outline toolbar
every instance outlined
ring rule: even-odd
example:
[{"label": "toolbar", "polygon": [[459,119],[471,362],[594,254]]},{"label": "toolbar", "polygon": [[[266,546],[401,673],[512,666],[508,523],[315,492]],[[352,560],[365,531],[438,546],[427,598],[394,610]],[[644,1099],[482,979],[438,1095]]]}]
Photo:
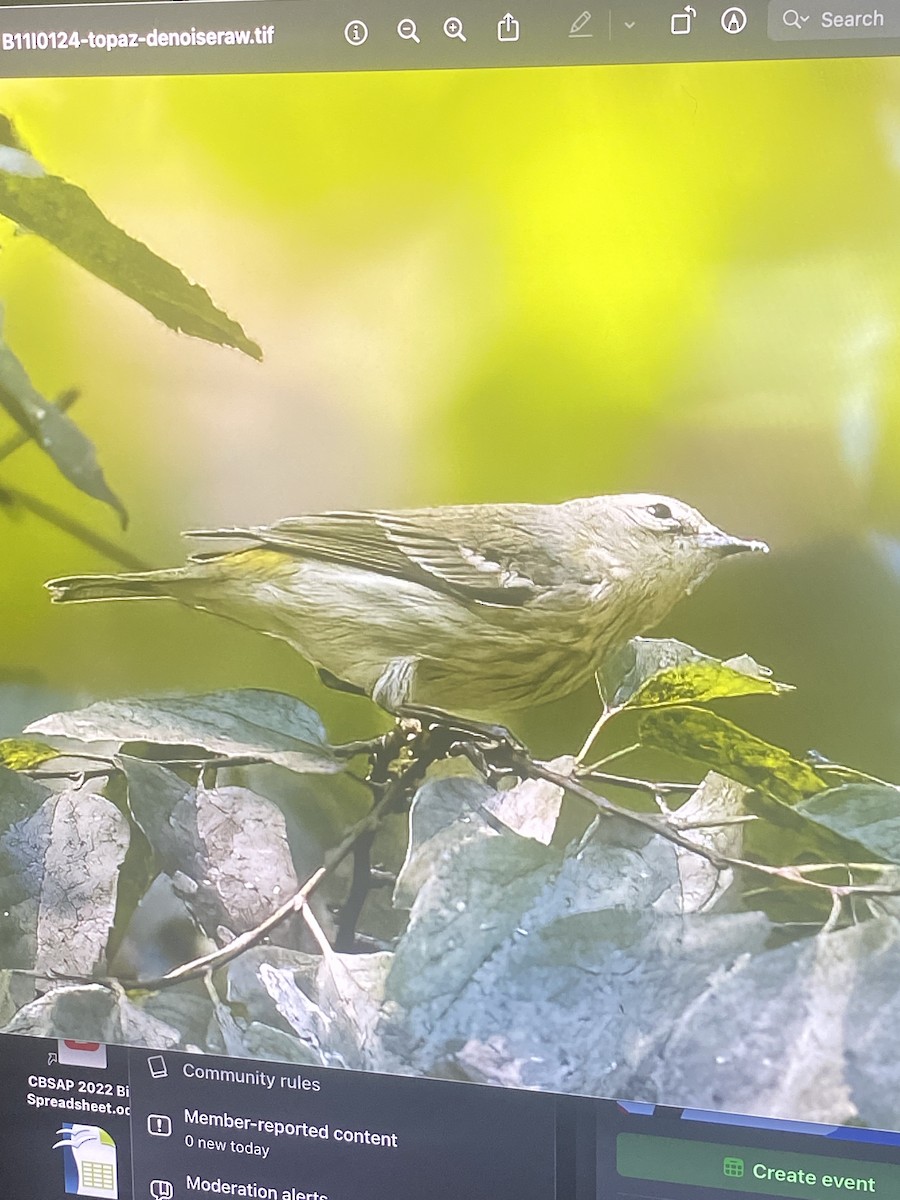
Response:
[{"label": "toolbar", "polygon": [[724,0],[624,0],[599,6],[543,0],[514,0],[510,7],[463,0],[380,0],[378,7],[355,0],[151,0],[137,3],[10,5],[0,6],[0,77],[427,69],[883,55],[900,54],[900,5],[851,1],[836,8],[821,0],[798,6],[795,0],[746,0],[737,6]]}]

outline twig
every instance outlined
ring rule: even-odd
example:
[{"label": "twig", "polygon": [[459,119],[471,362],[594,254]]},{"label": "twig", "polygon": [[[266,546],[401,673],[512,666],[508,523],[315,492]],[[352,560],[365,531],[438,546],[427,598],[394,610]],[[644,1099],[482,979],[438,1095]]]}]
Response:
[{"label": "twig", "polygon": [[588,774],[593,771],[606,766],[610,763],[641,749],[642,747],[640,742],[636,742],[612,752],[600,759],[582,769],[583,773]]},{"label": "twig", "polygon": [[523,776],[545,779],[563,790],[587,800],[602,814],[616,817],[645,829],[684,849],[705,859],[718,870],[733,868],[826,892],[832,897],[900,895],[900,880],[895,884],[829,884],[810,877],[824,870],[845,869],[885,871],[889,868],[884,864],[818,864],[775,866],[723,854],[712,847],[696,842],[685,836],[672,824],[656,815],[626,809],[592,791],[578,780],[557,772],[515,751],[511,756],[511,766]]},{"label": "twig", "polygon": [[[159,978],[109,981],[115,982],[131,991],[154,991],[198,978],[211,971],[221,968],[264,940],[273,930],[289,918],[303,912],[312,893],[325,877],[331,874],[355,848],[360,838],[377,830],[383,818],[416,783],[434,757],[413,758],[409,766],[388,785],[370,812],[354,824],[342,840],[325,853],[322,864],[307,880],[297,892],[255,927],[238,935],[224,946],[178,966]],[[399,725],[378,741],[381,746],[400,748],[410,737]]]},{"label": "twig", "polygon": [[[19,449],[28,444],[33,438],[33,432],[22,429],[0,444],[0,463]],[[53,404],[59,411],[64,413],[70,409],[78,399],[80,394],[77,389],[70,389],[60,395]]]},{"label": "twig", "polygon": [[335,951],[342,953],[352,952],[355,946],[356,926],[372,886],[371,865],[371,851],[375,836],[375,830],[370,830],[359,838],[353,850],[353,870],[350,890],[339,911],[334,946]]},{"label": "twig", "polygon": [[152,566],[56,507],[25,491],[0,484],[0,505],[11,507],[17,505],[55,527],[128,570],[139,571],[151,570]]},{"label": "twig", "polygon": [[674,794],[683,794],[695,792],[699,784],[683,782],[656,782],[638,778],[608,773],[591,769],[587,771],[577,773],[579,778],[627,789],[641,790],[655,796]]},{"label": "twig", "polygon": [[601,693],[601,701],[603,701],[603,709],[600,716],[595,723],[584,742],[576,758],[577,763],[583,762],[605,724],[623,710],[619,707],[609,707],[605,702]]}]

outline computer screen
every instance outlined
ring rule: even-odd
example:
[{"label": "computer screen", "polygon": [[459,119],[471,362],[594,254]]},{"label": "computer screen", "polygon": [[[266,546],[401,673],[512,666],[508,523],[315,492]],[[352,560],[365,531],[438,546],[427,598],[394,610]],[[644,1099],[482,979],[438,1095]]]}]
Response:
[{"label": "computer screen", "polygon": [[387,1196],[646,1197],[900,1195],[900,1057],[894,1039],[900,981],[900,341],[900,18],[893,6],[617,2],[583,10],[532,0],[513,8],[314,0],[160,2],[0,7],[0,528],[3,544],[0,686],[0,1019],[8,1196]]}]

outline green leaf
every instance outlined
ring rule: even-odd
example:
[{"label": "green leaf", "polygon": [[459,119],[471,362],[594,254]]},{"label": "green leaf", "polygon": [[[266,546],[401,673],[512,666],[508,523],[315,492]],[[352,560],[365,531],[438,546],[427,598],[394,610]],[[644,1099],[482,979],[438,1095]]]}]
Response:
[{"label": "green leaf", "polygon": [[713,712],[693,707],[647,710],[640,715],[639,738],[643,745],[662,750],[696,761],[722,774],[787,804],[794,804],[799,800],[825,790],[828,784],[808,765],[796,759],[786,750],[763,741]]},{"label": "green leaf", "polygon": [[708,702],[715,699],[759,694],[775,695],[794,690],[791,686],[772,680],[770,671],[746,654],[725,662],[703,654],[689,645],[678,640],[635,638],[630,641],[604,672],[605,690],[615,708],[642,709]]},{"label": "green leaf", "polygon": [[25,732],[92,743],[119,743],[141,742],[172,747],[199,747],[210,755],[230,757],[258,757],[301,773],[336,773],[344,768],[326,743],[325,730],[317,714],[300,700],[288,695],[260,689],[243,689],[190,696],[171,696],[148,699],[136,698],[97,702],[82,710],[54,714],[32,723]]},{"label": "green leaf", "polygon": [[32,740],[16,738],[0,739],[0,765],[16,771],[28,770],[42,763],[59,756],[59,750],[43,743]]},{"label": "green leaf", "polygon": [[19,226],[45,239],[73,261],[120,292],[133,299],[170,328],[221,345],[235,347],[258,361],[263,356],[259,346],[247,337],[240,325],[215,306],[205,290],[140,242],[113,224],[82,189],[46,171],[20,146],[10,125],[5,140],[14,142],[0,157],[0,212]]},{"label": "green leaf", "polygon": [[798,809],[808,818],[834,832],[854,840],[878,857],[900,865],[900,789],[888,785],[850,784],[822,792],[798,804]]},{"label": "green leaf", "polygon": [[20,137],[11,120],[3,114],[0,114],[0,145],[23,151],[27,153],[27,147]]},{"label": "green leaf", "polygon": [[109,505],[119,515],[123,528],[127,525],[128,516],[122,502],[109,488],[97,460],[94,445],[62,409],[44,399],[33,386],[25,369],[4,341],[0,341],[0,405],[52,460],[64,476],[84,493]]}]

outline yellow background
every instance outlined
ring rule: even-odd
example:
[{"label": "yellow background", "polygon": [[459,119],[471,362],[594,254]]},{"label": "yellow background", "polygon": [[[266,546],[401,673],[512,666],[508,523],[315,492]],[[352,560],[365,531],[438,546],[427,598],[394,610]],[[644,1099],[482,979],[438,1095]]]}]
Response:
[{"label": "yellow background", "polygon": [[[79,387],[74,416],[95,442],[109,481],[133,515],[122,544],[159,565],[181,561],[180,529],[261,523],[309,509],[503,499],[551,500],[606,491],[653,490],[681,496],[731,532],[770,541],[770,560],[728,564],[664,626],[712,653],[750,652],[801,689],[776,705],[750,701],[745,718],[760,732],[800,752],[809,747],[900,777],[900,550],[900,347],[900,65],[874,60],[453,72],[3,82],[0,103],[45,168],[83,186],[110,218],[200,282],[264,349],[264,363],[174,334],[36,238],[0,229],[0,289],[8,340],[46,396]],[[250,685],[289,689],[321,707],[336,738],[372,727],[367,703],[323,692],[304,663],[283,646],[167,605],[50,607],[41,586],[51,575],[109,569],[103,558],[32,518],[11,521],[1,510],[3,651],[0,655],[0,717],[9,729],[36,712],[101,696]],[[68,485],[33,445],[0,465],[0,482],[28,488],[116,538],[115,517]],[[574,749],[596,706],[590,694],[518,721],[540,751]]]}]

